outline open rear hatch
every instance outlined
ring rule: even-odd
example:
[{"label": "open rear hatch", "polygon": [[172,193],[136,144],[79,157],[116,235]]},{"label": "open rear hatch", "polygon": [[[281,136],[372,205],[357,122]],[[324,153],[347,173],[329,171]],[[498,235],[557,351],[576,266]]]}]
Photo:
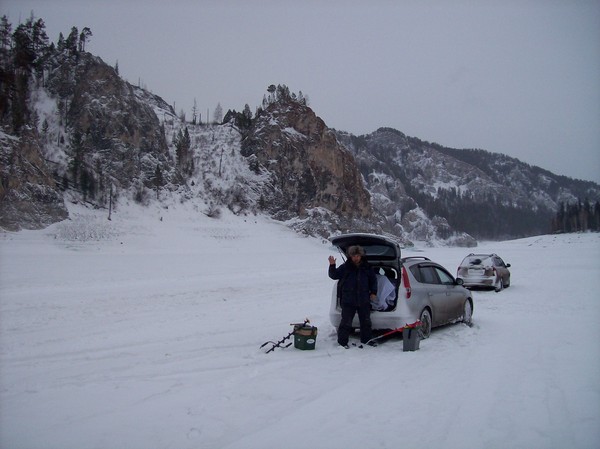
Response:
[{"label": "open rear hatch", "polygon": [[375,261],[388,261],[399,260],[401,256],[401,251],[398,243],[384,237],[376,235],[361,233],[355,233],[353,234],[346,234],[330,238],[331,243],[338,248],[345,254],[350,246],[359,245],[365,249],[366,255],[366,260],[370,262]]},{"label": "open rear hatch", "polygon": [[373,267],[378,279],[378,297],[376,302],[372,306],[374,310],[385,312],[394,310],[396,306],[398,289],[401,281],[400,277],[401,263],[401,250],[399,245],[394,241],[381,236],[362,233],[355,233],[353,234],[346,234],[330,238],[331,243],[340,251],[345,258],[349,247],[355,245],[360,245],[365,251],[365,260]]}]

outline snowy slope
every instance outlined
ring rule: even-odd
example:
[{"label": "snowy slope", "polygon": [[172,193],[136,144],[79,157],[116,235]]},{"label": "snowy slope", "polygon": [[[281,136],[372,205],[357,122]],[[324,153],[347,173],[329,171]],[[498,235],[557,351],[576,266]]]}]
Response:
[{"label": "snowy slope", "polygon": [[[41,231],[0,234],[0,447],[14,449],[161,448],[395,448],[413,446],[432,448],[600,448],[600,367],[599,350],[600,234],[574,234],[481,244],[477,251],[495,251],[512,265],[512,286],[501,293],[475,292],[474,326],[454,325],[435,330],[416,353],[403,353],[401,340],[391,340],[376,348],[339,349],[327,315],[332,284],[325,273],[331,248],[321,241],[300,237],[281,224],[261,217],[236,217],[225,212],[216,221],[184,204],[141,211],[132,206],[111,216],[72,208],[70,220]],[[316,350],[279,349],[267,355],[259,347],[263,342],[281,338],[307,316],[319,330]],[[405,254],[424,254],[454,271],[468,250],[458,248],[406,249]]]}]

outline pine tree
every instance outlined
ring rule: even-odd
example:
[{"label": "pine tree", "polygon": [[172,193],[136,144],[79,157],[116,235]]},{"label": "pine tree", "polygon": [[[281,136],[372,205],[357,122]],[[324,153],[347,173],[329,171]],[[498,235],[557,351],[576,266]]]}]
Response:
[{"label": "pine tree", "polygon": [[71,53],[74,56],[77,52],[78,45],[79,39],[79,35],[78,28],[74,26],[73,26],[69,35],[65,41],[65,49]]},{"label": "pine tree", "polygon": [[61,33],[60,31],[59,36],[57,43],[57,47],[56,48],[58,53],[62,53],[65,50],[66,46],[65,40],[62,31]]},{"label": "pine tree", "polygon": [[600,231],[600,202],[596,201],[593,207],[588,198],[583,201],[579,200],[573,204],[568,204],[560,203],[557,211],[552,220],[551,228],[552,232],[573,232]]},{"label": "pine tree", "polygon": [[79,36],[78,51],[83,52],[85,51],[85,45],[86,43],[92,35],[92,31],[88,27],[84,27],[81,32]]},{"label": "pine tree", "polygon": [[174,144],[176,148],[177,164],[180,169],[185,170],[189,170],[189,166],[191,141],[189,133],[187,126],[182,130],[180,130],[174,140]]},{"label": "pine tree", "polygon": [[88,196],[93,199],[95,198],[96,182],[94,176],[92,172],[85,168],[81,170],[80,183],[80,188],[83,194],[84,200],[87,200]]},{"label": "pine tree", "polygon": [[3,50],[10,50],[12,43],[12,26],[8,20],[7,16],[4,14],[0,20],[0,48]]},{"label": "pine tree", "polygon": [[243,123],[241,124],[243,128],[250,128],[252,124],[252,113],[250,108],[248,104],[245,104],[244,111],[243,109],[242,115],[243,119]]},{"label": "pine tree", "polygon": [[27,21],[25,24],[21,24],[18,26],[13,34],[13,57],[16,69],[22,73],[30,73],[36,54],[34,50],[34,45],[32,37],[33,33],[32,30],[33,26],[31,22]]},{"label": "pine tree", "polygon": [[198,112],[196,99],[194,97],[194,100],[192,110],[192,124],[195,125],[197,124],[197,116]]},{"label": "pine tree", "polygon": [[43,52],[48,46],[49,40],[45,30],[45,25],[44,21],[40,18],[33,24],[32,29],[32,44],[34,53],[36,56],[36,58],[40,58],[43,54]]},{"label": "pine tree", "polygon": [[155,172],[154,180],[154,184],[156,189],[156,195],[157,201],[159,198],[159,190],[163,183],[163,178],[162,171],[159,164],[157,164]]},{"label": "pine tree", "polygon": [[213,115],[213,120],[215,124],[221,124],[223,121],[223,110],[220,104],[219,102],[215,108]]},{"label": "pine tree", "polygon": [[80,132],[76,130],[72,133],[69,145],[71,153],[71,159],[69,163],[69,167],[74,186],[78,184],[80,180],[80,176],[83,169],[83,156],[84,152],[83,141],[82,136]]}]

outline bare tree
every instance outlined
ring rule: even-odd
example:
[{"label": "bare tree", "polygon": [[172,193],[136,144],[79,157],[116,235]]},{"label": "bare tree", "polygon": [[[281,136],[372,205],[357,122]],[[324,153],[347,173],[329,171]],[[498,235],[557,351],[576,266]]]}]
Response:
[{"label": "bare tree", "polygon": [[192,124],[196,125],[197,123],[198,112],[196,99],[194,97],[194,100],[192,110]]}]

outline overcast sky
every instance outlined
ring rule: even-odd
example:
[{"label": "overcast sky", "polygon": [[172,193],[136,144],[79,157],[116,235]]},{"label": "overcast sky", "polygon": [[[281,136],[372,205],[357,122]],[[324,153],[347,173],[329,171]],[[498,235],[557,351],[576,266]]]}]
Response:
[{"label": "overcast sky", "polygon": [[112,66],[118,61],[120,74],[134,85],[139,83],[191,117],[191,109],[195,98],[203,119],[220,103],[224,110],[259,106],[269,84],[286,84],[292,92],[308,94],[310,107],[331,127],[361,136],[386,125],[420,139],[455,148],[478,148],[509,155],[559,174],[600,182],[600,0],[509,0],[487,1],[448,0],[366,1],[338,0],[171,0],[0,0],[0,13],[8,15],[14,27],[32,14],[45,20],[48,37],[56,43],[60,31],[67,37],[72,26],[91,28],[93,35],[85,48]]}]

